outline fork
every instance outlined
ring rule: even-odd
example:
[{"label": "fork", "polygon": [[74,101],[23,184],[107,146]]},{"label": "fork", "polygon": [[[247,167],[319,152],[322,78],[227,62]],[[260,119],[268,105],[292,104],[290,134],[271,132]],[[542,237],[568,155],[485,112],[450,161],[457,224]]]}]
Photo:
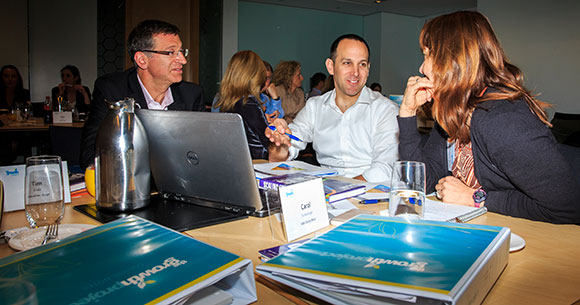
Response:
[{"label": "fork", "polygon": [[48,241],[52,239],[56,239],[58,236],[58,225],[56,222],[55,224],[51,224],[47,226],[47,228],[44,239],[41,244],[41,245],[45,245]]}]

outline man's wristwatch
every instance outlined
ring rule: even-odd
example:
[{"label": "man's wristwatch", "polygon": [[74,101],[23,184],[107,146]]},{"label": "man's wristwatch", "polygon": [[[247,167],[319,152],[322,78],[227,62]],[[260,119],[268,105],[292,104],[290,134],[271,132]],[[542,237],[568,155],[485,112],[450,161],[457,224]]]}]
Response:
[{"label": "man's wristwatch", "polygon": [[481,188],[480,188],[473,193],[474,206],[478,208],[483,205],[487,197],[487,193]]}]

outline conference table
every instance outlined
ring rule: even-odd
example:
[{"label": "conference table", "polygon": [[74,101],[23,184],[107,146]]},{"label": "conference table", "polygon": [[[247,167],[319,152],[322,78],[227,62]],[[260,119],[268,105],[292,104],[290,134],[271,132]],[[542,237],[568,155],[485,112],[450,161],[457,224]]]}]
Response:
[{"label": "conference table", "polygon": [[47,132],[50,126],[58,126],[69,127],[82,128],[85,122],[59,123],[48,123],[50,124],[45,123],[43,118],[36,117],[32,117],[26,121],[15,121],[10,119],[9,115],[3,114],[0,116],[0,120],[4,124],[0,128],[0,134],[13,133],[20,133],[25,132],[29,133],[34,132]]},{"label": "conference table", "polygon": [[[508,227],[525,240],[526,246],[521,250],[510,254],[508,265],[485,299],[483,304],[572,304],[580,301],[580,225],[558,225],[511,217],[489,212],[469,222],[470,223]],[[187,231],[183,233],[204,242],[252,260],[255,268],[260,262],[258,250],[272,247],[286,242],[272,236],[268,217],[262,218],[250,217],[244,219]],[[315,299],[292,289],[265,280],[257,275],[257,288],[258,300],[256,304],[304,304],[321,303]],[[73,199],[65,208],[65,215],[62,223],[76,223],[100,225],[99,222],[72,209],[76,205],[94,203],[94,198],[86,195]],[[24,211],[4,212],[1,226],[2,230],[22,227],[27,225]],[[353,201],[358,207],[378,211],[388,208],[385,203],[360,206]],[[16,253],[6,244],[0,244],[0,258]],[[332,225],[320,231],[332,229]]]}]

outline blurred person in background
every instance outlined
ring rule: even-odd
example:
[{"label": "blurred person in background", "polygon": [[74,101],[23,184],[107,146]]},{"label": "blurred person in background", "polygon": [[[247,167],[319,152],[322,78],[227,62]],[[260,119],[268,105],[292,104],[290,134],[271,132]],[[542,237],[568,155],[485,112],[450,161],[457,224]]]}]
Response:
[{"label": "blurred person in background", "polygon": [[378,92],[382,94],[382,86],[378,83],[372,83],[369,88],[374,91]]},{"label": "blurred person in background", "polygon": [[267,62],[263,61],[266,68],[266,80],[264,86],[261,91],[260,98],[263,104],[264,111],[267,117],[268,122],[272,122],[276,118],[283,118],[285,113],[282,107],[281,99],[277,92],[276,87],[272,81],[273,74],[273,70],[271,65]]},{"label": "blurred person in background", "polygon": [[79,69],[75,66],[71,65],[67,65],[60,70],[62,82],[58,86],[53,88],[51,92],[53,105],[58,102],[58,97],[61,97],[64,102],[69,105],[69,108],[76,108],[79,113],[88,113],[90,109],[91,97],[91,93],[89,88],[82,85],[80,73]]},{"label": "blurred person in background", "polygon": [[23,105],[30,101],[30,91],[23,88],[23,79],[18,69],[13,65],[5,65],[0,70],[0,74],[2,78],[2,81],[0,85],[0,108],[4,111],[8,111],[16,106]]},{"label": "blurred person in background", "polygon": [[305,97],[303,89],[301,88],[303,79],[301,71],[301,67],[299,63],[295,61],[282,61],[275,68],[273,77],[273,81],[276,86],[276,89],[282,100],[282,107],[285,113],[284,118],[288,123],[292,122],[298,113],[305,105]]},{"label": "blurred person in background", "polygon": [[320,95],[323,93],[322,90],[324,86],[326,79],[327,78],[325,74],[320,72],[316,72],[310,79],[310,91],[307,95],[306,100],[311,97]]},{"label": "blurred person in background", "polygon": [[[24,106],[30,107],[30,91],[23,88],[23,79],[18,69],[13,65],[5,65],[0,70],[0,74],[2,78],[2,82],[0,84],[0,111],[3,113],[12,113],[11,118],[15,120],[20,119],[15,117],[21,112],[16,112],[16,109],[23,110]],[[13,136],[8,134],[3,136],[1,145],[0,146],[0,165],[10,165],[24,149],[29,148],[29,146],[25,144],[24,145],[19,141],[18,136]]]}]

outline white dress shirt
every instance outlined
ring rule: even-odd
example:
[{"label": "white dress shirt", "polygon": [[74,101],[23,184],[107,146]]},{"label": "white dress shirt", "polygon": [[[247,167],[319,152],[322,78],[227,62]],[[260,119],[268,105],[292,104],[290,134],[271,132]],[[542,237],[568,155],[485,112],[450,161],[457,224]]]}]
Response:
[{"label": "white dress shirt", "polygon": [[169,105],[171,105],[174,101],[171,90],[169,87],[166,92],[163,100],[161,104],[155,101],[151,95],[149,93],[143,84],[138,75],[137,74],[138,81],[142,90],[143,94],[144,94],[148,109],[163,110],[167,110]]},{"label": "white dress shirt", "polygon": [[398,160],[398,124],[396,118],[399,109],[395,103],[378,93],[365,86],[355,104],[349,108],[343,113],[335,103],[335,89],[323,95],[310,98],[304,107],[289,126],[293,134],[305,142],[291,141],[292,145],[289,150],[289,160],[296,158],[300,150],[305,149],[307,142],[313,142],[313,147],[316,152],[318,161],[321,165],[337,169],[343,176],[352,177],[362,175],[368,182],[380,182],[390,184],[390,180],[393,162]]}]

